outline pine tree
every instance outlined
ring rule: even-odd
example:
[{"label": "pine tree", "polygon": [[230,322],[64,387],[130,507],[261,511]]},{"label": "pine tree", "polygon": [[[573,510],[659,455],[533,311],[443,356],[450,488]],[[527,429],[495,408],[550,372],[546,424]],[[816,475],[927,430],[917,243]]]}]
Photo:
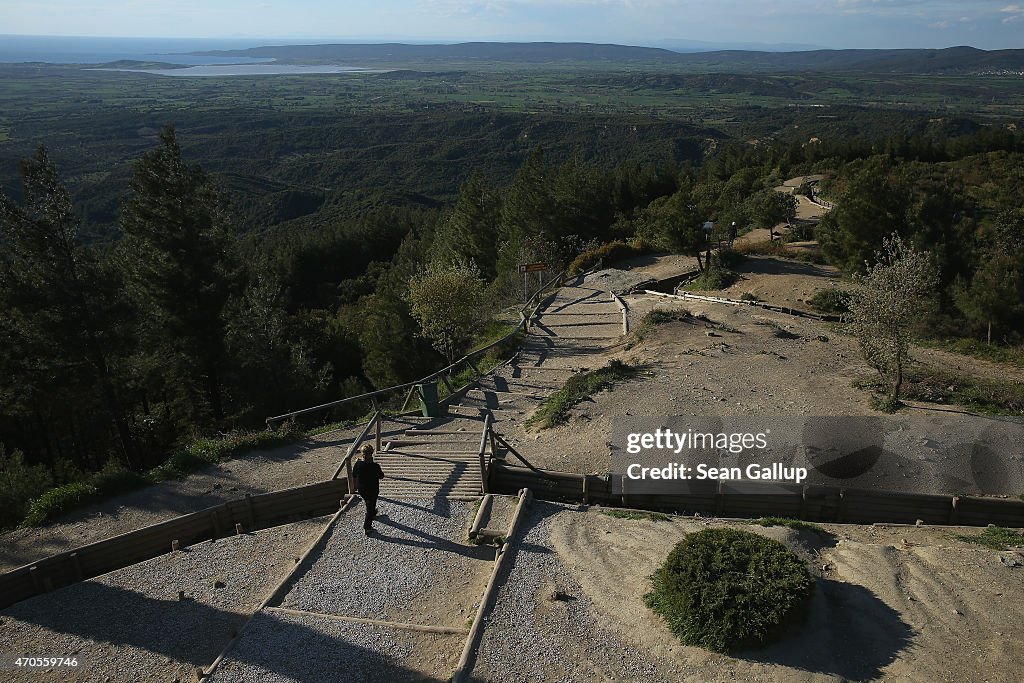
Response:
[{"label": "pine tree", "polygon": [[224,417],[225,332],[224,307],[233,289],[236,273],[227,218],[210,178],[197,166],[188,165],[183,159],[173,126],[161,132],[159,145],[136,162],[130,184],[131,196],[119,219],[124,236],[121,248],[133,295],[145,313],[144,331],[148,348],[159,351],[158,364],[165,374],[166,386],[184,390],[182,410],[192,424]]},{"label": "pine tree", "polygon": [[480,268],[482,275],[491,280],[496,273],[498,216],[499,204],[497,196],[485,183],[479,172],[474,171],[461,187],[458,201],[441,225],[431,247],[431,258],[436,261],[449,262],[460,260],[473,262]]},{"label": "pine tree", "polygon": [[[44,147],[40,147],[35,157],[21,163],[24,203],[22,207],[0,194],[0,230],[6,250],[0,288],[0,297],[6,320],[4,327],[5,359],[4,376],[15,408],[39,411],[41,406],[51,406],[55,412],[77,411],[79,418],[88,419],[89,404],[97,402],[116,429],[121,457],[131,466],[136,451],[116,375],[117,353],[125,351],[128,341],[124,335],[127,313],[118,296],[119,284],[94,251],[82,247],[79,236],[80,221],[74,212],[69,195]],[[52,425],[60,439],[68,425]]]}]

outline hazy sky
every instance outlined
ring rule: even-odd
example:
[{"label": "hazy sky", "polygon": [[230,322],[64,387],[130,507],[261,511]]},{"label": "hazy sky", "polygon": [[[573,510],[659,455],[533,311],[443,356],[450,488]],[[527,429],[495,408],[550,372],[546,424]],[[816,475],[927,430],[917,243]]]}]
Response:
[{"label": "hazy sky", "polygon": [[939,47],[967,44],[985,48],[1024,47],[1024,2],[1001,0],[545,0],[0,0],[0,33],[52,35],[170,37],[251,37],[313,39],[502,40],[571,40],[650,45],[664,39],[692,39],[716,42],[802,43],[833,47]]}]

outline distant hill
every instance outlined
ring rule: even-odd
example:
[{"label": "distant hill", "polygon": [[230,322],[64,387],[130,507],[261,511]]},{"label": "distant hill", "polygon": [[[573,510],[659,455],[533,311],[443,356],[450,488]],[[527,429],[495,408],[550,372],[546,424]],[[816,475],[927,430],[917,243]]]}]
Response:
[{"label": "distant hill", "polygon": [[792,52],[719,51],[682,55],[685,62],[714,69],[730,68],[740,70],[807,71],[856,71],[878,73],[935,74],[973,73],[1002,70],[1024,71],[1024,50],[1008,50],[988,51],[962,46],[941,49],[853,50],[819,50]]},{"label": "distant hill", "polygon": [[193,53],[225,57],[255,57],[272,58],[284,63],[339,63],[365,65],[385,65],[408,69],[427,64],[485,65],[492,64],[545,65],[565,64],[674,66],[695,71],[770,72],[836,72],[847,71],[913,74],[965,74],[989,71],[1024,71],[1024,50],[987,51],[969,47],[956,47],[941,49],[862,50],[814,50],[791,52],[728,50],[682,53],[667,49],[606,44],[537,42],[529,43],[472,42],[446,45],[376,44],[331,44],[258,47],[250,49]]}]

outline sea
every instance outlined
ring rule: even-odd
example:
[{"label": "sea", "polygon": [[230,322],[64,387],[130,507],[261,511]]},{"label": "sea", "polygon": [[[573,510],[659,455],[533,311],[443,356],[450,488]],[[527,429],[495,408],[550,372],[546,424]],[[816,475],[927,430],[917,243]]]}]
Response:
[{"label": "sea", "polygon": [[259,58],[225,57],[194,55],[187,53],[200,51],[241,49],[271,45],[287,45],[295,42],[260,39],[183,39],[161,38],[114,38],[0,35],[0,63],[38,62],[60,64],[102,64],[122,60],[166,63],[190,66],[267,63],[274,60]]}]

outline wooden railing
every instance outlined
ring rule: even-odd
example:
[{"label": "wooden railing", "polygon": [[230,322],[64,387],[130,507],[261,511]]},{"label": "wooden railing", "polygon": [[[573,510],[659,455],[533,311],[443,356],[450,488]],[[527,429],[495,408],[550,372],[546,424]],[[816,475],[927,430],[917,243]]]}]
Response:
[{"label": "wooden railing", "polygon": [[750,484],[748,493],[729,493],[721,490],[698,494],[657,495],[653,494],[615,494],[610,475],[591,475],[541,470],[507,465],[499,460],[490,467],[489,491],[498,494],[511,493],[525,487],[531,489],[538,498],[707,515],[719,517],[751,518],[777,516],[813,521],[862,524],[885,523],[915,524],[918,520],[930,525],[985,526],[991,524],[1016,528],[1024,528],[1024,502],[1019,500],[832,487],[828,486],[763,484],[764,493],[756,493],[758,485]]},{"label": "wooden railing", "polygon": [[0,609],[21,600],[181,549],[198,541],[248,532],[274,524],[333,513],[346,498],[343,482],[333,480],[295,488],[244,497],[56,554],[0,575]]},{"label": "wooden railing", "polygon": [[489,410],[485,416],[478,452],[482,491],[485,494],[489,493],[488,482],[490,466],[490,457],[488,457],[488,449],[490,449],[490,456],[493,457],[494,451],[494,438],[492,422],[493,417]]},{"label": "wooden railing", "polygon": [[383,419],[383,415],[382,411],[378,409],[356,438],[352,442],[347,450],[346,455],[334,473],[331,479],[337,479],[344,468],[346,472],[346,476],[348,483],[348,490],[349,494],[354,493],[352,471],[352,458],[358,451],[363,442],[367,439],[371,429],[375,429],[375,452],[381,451],[381,435]]}]

